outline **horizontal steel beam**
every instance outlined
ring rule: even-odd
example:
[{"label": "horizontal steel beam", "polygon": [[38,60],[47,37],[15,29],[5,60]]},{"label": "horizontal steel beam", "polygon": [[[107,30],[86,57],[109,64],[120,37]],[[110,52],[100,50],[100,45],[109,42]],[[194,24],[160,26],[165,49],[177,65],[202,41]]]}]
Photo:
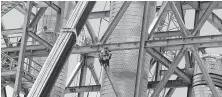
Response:
[{"label": "horizontal steel beam", "polygon": [[[186,87],[190,84],[185,83],[183,80],[168,80],[168,81],[165,86],[165,88],[177,88]],[[160,81],[151,81],[153,82],[149,82],[148,85],[148,89],[152,89],[156,88],[158,84]]]},{"label": "horizontal steel beam", "polygon": [[[171,37],[182,36],[183,35],[180,30],[176,30],[178,31],[168,31],[156,32],[153,34],[153,38],[160,38]],[[194,30],[191,29],[187,31],[191,32]]]},{"label": "horizontal steel beam", "polygon": [[14,76],[16,75],[16,70],[10,70],[6,71],[1,71],[1,77]]},{"label": "horizontal steel beam", "polygon": [[[222,35],[212,35],[208,36],[198,36],[194,37],[180,38],[170,39],[158,40],[154,40],[146,41],[145,47],[147,48],[164,47],[164,46],[170,48],[168,47],[182,45],[187,45],[200,44],[209,43],[222,42]],[[124,43],[116,43],[100,45],[94,45],[88,46],[74,47],[72,53],[78,54],[83,53],[89,53],[100,52],[105,46],[109,48],[112,51],[121,50],[138,49],[139,47],[139,42],[128,42]],[[3,49],[2,51],[4,51]]]},{"label": "horizontal steel beam", "polygon": [[110,15],[110,11],[108,10],[104,11],[101,11],[91,12],[88,18],[91,19],[104,18],[108,18]]},{"label": "horizontal steel beam", "polygon": [[[35,75],[34,77],[33,75],[26,71],[22,71],[22,78],[24,78],[30,82],[32,82],[33,83],[36,78],[35,79]],[[2,71],[1,73],[1,77],[7,77],[11,76],[14,77],[16,76],[16,70],[8,70],[6,71]],[[14,81],[13,80],[13,82],[14,82]]]},{"label": "horizontal steel beam", "polygon": [[90,85],[88,86],[78,86],[70,87],[66,87],[65,92],[66,93],[75,93],[88,92],[95,92],[100,91],[101,85]]},{"label": "horizontal steel beam", "polygon": [[[30,51],[26,51],[26,57],[30,56],[37,57],[44,57],[48,56],[49,52],[49,50],[48,50],[43,46],[37,46],[31,47],[33,46],[28,46],[29,50]],[[222,47],[222,42],[218,43],[208,43],[200,44],[199,46],[199,50],[207,48],[220,47]],[[165,47],[164,49],[169,51],[173,51],[181,49],[182,45],[177,45],[179,46]],[[11,51],[13,52],[7,52],[9,56],[14,57],[12,58],[16,58],[19,56],[14,53],[16,52]],[[100,52],[95,52],[88,55],[91,56],[98,57],[98,53]],[[29,48],[35,48],[33,47],[41,48],[39,49],[33,50]],[[72,54],[76,54],[77,53],[73,51]],[[116,51],[121,49],[117,49],[116,50],[112,50],[112,51]],[[12,49],[16,49],[18,48],[14,48]],[[122,50],[124,50],[123,48]]]},{"label": "horizontal steel beam", "polygon": [[[222,47],[222,35],[209,35],[207,36],[199,36],[183,38],[168,39],[160,40],[154,40],[146,41],[146,45],[145,46],[146,48],[150,48],[165,47],[166,50],[177,50],[181,48],[183,44],[184,45],[188,45],[199,44],[199,47],[200,49],[205,48],[218,47]],[[73,48],[72,53],[73,54],[92,53],[97,53],[99,52],[106,46],[112,51],[124,50],[137,49],[139,48],[139,43],[138,41],[136,42],[117,43],[116,43],[100,45],[81,46],[79,47],[77,46]],[[40,52],[45,52],[44,55],[48,55],[47,50],[44,46],[40,45],[31,45],[33,46],[28,45],[26,49],[27,52],[35,52],[37,56],[38,55],[37,52],[42,53]],[[6,48],[1,48],[2,52],[4,52],[8,53],[11,57],[15,57],[16,56],[12,54],[16,51],[19,51],[19,47],[4,47]],[[27,53],[27,54],[32,55],[31,53]],[[40,55],[41,57],[41,54]]]},{"label": "horizontal steel beam", "polygon": [[17,29],[12,29],[2,30],[1,33],[3,35],[18,34],[21,34],[23,32],[23,28],[15,28]]},{"label": "horizontal steel beam", "polygon": [[[100,91],[101,85],[91,85],[87,86],[78,86],[70,87],[66,87],[65,93],[73,93],[88,92],[96,92]],[[189,85],[181,80],[169,80],[166,85],[165,88],[177,88],[186,87]],[[147,88],[150,89],[154,89],[157,85],[159,82],[160,81],[150,81],[152,82],[148,82],[148,84]]]}]

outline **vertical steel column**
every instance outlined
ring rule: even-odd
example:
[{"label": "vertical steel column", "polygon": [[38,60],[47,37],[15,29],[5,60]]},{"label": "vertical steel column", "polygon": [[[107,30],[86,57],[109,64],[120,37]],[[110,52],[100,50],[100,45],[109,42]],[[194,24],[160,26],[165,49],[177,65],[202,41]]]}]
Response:
[{"label": "vertical steel column", "polygon": [[24,62],[25,55],[27,42],[28,32],[27,30],[29,26],[30,20],[30,18],[32,7],[33,6],[32,1],[28,1],[27,4],[27,8],[28,10],[26,15],[25,16],[23,27],[24,33],[23,31],[22,37],[20,50],[19,55],[18,65],[17,70],[15,83],[14,88],[13,97],[19,97],[19,95],[21,88],[22,74]]},{"label": "vertical steel column", "polygon": [[[193,27],[194,29],[197,25],[200,17],[200,10],[198,9],[196,11],[195,9],[195,14],[194,23],[194,27]],[[189,85],[187,89],[187,97],[192,97],[192,85]],[[193,54],[190,55],[190,61],[189,59],[190,63],[190,68],[194,68],[194,61],[195,63]],[[198,37],[200,35],[200,31],[198,29],[197,34]],[[198,8],[200,7],[200,1],[196,1],[198,2]],[[193,77],[191,78],[192,80],[192,84],[193,82]]]},{"label": "vertical steel column", "polygon": [[[82,55],[81,56],[83,59],[83,64],[81,70],[79,84],[79,86],[84,86],[86,81],[87,65],[87,54]],[[82,93],[78,93],[78,97],[84,97],[84,92],[80,92]]]},{"label": "vertical steel column", "polygon": [[139,54],[138,58],[136,78],[135,88],[134,93],[134,97],[141,97],[140,93],[141,89],[140,86],[141,88],[141,83],[140,85],[142,77],[144,74],[144,53],[145,53],[144,49],[145,45],[145,41],[147,38],[149,23],[150,19],[149,21],[149,16],[150,2],[148,1],[146,1],[144,7],[143,17],[142,28],[140,42]]}]

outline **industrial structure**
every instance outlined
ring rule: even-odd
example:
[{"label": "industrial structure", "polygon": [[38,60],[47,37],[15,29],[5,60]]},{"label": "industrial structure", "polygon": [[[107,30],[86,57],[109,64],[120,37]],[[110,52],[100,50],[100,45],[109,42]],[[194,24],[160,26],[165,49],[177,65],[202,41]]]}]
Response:
[{"label": "industrial structure", "polygon": [[[101,97],[171,97],[177,88],[187,87],[187,97],[222,97],[222,52],[215,54],[208,54],[207,48],[218,48],[222,51],[222,33],[214,34],[210,32],[206,35],[202,35],[201,29],[207,20],[212,25],[220,32],[222,32],[222,18],[213,11],[218,10],[222,11],[222,1],[162,1],[110,1],[107,6],[110,6],[109,10],[92,11],[96,6],[98,1],[21,1],[1,1],[1,17],[3,17],[12,10],[17,10],[24,15],[24,21],[21,28],[9,29],[5,28],[3,20],[1,22],[1,33],[2,37],[1,42],[1,97],[7,97],[6,85],[13,88],[13,97],[21,97],[22,94],[25,97],[66,97],[65,94],[75,94],[79,97],[96,97],[100,95],[90,96],[89,92],[99,92]],[[98,69],[96,65],[100,65],[97,60],[99,52],[105,48],[103,47],[108,47],[112,54],[109,67],[103,69],[98,78]],[[97,29],[100,25],[95,25],[89,20],[94,19],[106,20],[109,24],[105,31],[96,33],[94,25]],[[69,58],[71,54],[78,54],[80,57],[74,69],[68,72]],[[194,17],[192,29],[188,29],[185,25],[189,22],[185,17],[187,10],[194,10],[194,14],[189,14],[190,17]],[[92,79],[87,77],[87,71],[88,69],[93,79],[94,84],[86,84],[86,81]],[[177,67],[182,62],[183,68]],[[69,72],[70,76],[66,77]],[[103,36],[99,37],[99,33]],[[109,17],[109,20],[104,19]]]}]

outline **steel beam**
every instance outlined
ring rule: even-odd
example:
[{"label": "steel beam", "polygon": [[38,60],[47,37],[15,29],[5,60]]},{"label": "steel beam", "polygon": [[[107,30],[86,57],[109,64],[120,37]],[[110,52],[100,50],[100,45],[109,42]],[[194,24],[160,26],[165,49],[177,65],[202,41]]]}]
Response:
[{"label": "steel beam", "polygon": [[[209,5],[210,1],[206,2],[200,2],[200,8],[196,7],[199,5],[195,4],[198,2],[196,1],[186,1],[182,2],[182,4],[183,10],[189,10],[191,9],[206,10],[207,6]],[[89,15],[89,19],[104,18],[105,18],[109,17],[110,13],[110,11],[108,10],[104,10],[106,11],[101,11],[93,12]],[[222,9],[222,2],[220,1],[219,1],[217,6],[214,7],[214,9]],[[171,9],[168,5],[168,7],[166,7],[166,11],[171,11]],[[159,11],[161,7],[162,6],[157,6],[156,10]],[[179,5],[178,3],[175,5]],[[189,5],[192,4],[191,6]]]},{"label": "steel beam", "polygon": [[183,47],[176,56],[171,65],[168,69],[168,70],[161,80],[158,84],[158,85],[154,90],[153,95],[152,93],[151,97],[158,97],[160,93],[166,84],[167,82],[170,78],[173,73],[177,67],[179,63],[183,57],[184,54],[187,49],[186,47]]},{"label": "steel beam", "polygon": [[[100,85],[98,77],[95,71],[95,69],[93,65],[93,63],[92,63],[87,66],[91,72],[92,75],[95,81],[96,85]],[[94,59],[93,58],[93,60],[94,60]]]},{"label": "steel beam", "polygon": [[23,28],[17,28],[15,29],[5,29],[1,31],[1,34],[4,35],[19,34],[21,34],[23,30]]},{"label": "steel beam", "polygon": [[19,53],[19,57],[17,70],[15,83],[14,88],[13,97],[18,97],[20,92],[21,87],[22,75],[23,68],[26,49],[28,34],[27,28],[29,27],[31,11],[33,6],[32,3],[32,1],[28,1],[27,6],[28,11],[26,12],[29,12],[25,15],[24,22],[24,27],[23,29],[24,31],[22,35],[23,36],[21,40],[21,45]]},{"label": "steel beam", "polygon": [[144,49],[145,45],[145,42],[147,38],[148,32],[147,34],[148,30],[149,26],[148,27],[149,23],[150,20],[152,20],[148,18],[152,15],[148,12],[150,12],[151,8],[152,5],[151,5],[150,1],[146,1],[144,5],[143,17],[142,26],[140,40],[139,51],[137,67],[136,80],[135,84],[134,97],[138,97],[142,96],[140,95],[142,90],[141,89],[141,79],[143,79],[144,67],[145,64],[144,63],[145,49],[144,51],[145,47]]},{"label": "steel beam", "polygon": [[[38,23],[41,18],[45,12],[47,8],[48,7],[42,7],[44,8],[40,8],[40,10],[39,10],[30,24],[29,28],[27,29],[31,30],[29,31],[28,32],[29,36],[30,36],[34,39],[36,40],[41,44],[45,46],[49,49],[51,50],[52,49],[52,45],[50,44],[46,41],[37,35],[31,32],[30,31],[34,31],[33,30]],[[19,43],[16,45],[21,45]],[[22,39],[18,40],[21,41],[21,40]]]},{"label": "steel beam", "polygon": [[95,81],[96,85],[100,85],[99,80],[94,68],[90,67],[89,70],[90,70],[93,77]]},{"label": "steel beam", "polygon": [[[222,19],[217,16],[214,12],[211,12],[211,13],[207,20],[209,22],[216,28],[221,32],[222,28],[222,23],[221,25]],[[205,11],[210,3],[211,2],[203,3],[198,4],[198,2],[187,1],[188,4],[193,8],[197,10],[200,10],[200,12],[202,15],[204,10]],[[222,2],[218,2],[216,6],[214,6],[214,9],[218,7],[221,9],[222,9]]]},{"label": "steel beam", "polygon": [[221,32],[222,32],[222,19],[213,12],[212,11],[207,20],[207,21],[211,23],[211,24]]},{"label": "steel beam", "polygon": [[[182,47],[182,45],[188,45],[199,44],[204,45],[206,43],[221,43],[222,41],[222,35],[210,35],[208,36],[201,36],[193,37],[181,38],[158,40],[150,40],[145,42],[145,48],[149,48],[162,47],[167,46],[169,48],[174,46],[178,46]],[[122,50],[138,49],[139,47],[139,42],[126,42],[124,43],[116,43],[100,45],[84,46],[80,47],[76,47],[72,48],[75,49],[73,53],[87,53],[100,52],[103,48],[104,46],[108,47],[111,51]],[[3,48],[2,51],[4,51]]]},{"label": "steel beam", "polygon": [[61,8],[55,4],[51,1],[44,1],[45,3],[51,7],[56,11],[58,12],[56,13],[61,13]]},{"label": "steel beam", "polygon": [[92,1],[94,2],[89,2],[85,8],[83,9],[85,10],[87,10],[83,12],[81,17],[79,17],[79,22],[77,22],[77,24],[75,26],[77,34],[78,36],[84,26],[86,21],[87,21],[88,18],[90,14],[92,9],[94,6],[96,2],[97,1]]},{"label": "steel beam", "polygon": [[68,84],[67,82],[66,87],[70,87],[70,86],[78,72],[81,68],[83,64],[82,61],[80,62],[78,62],[73,70],[71,74],[68,78],[67,80]]},{"label": "steel beam", "polygon": [[192,85],[188,85],[187,90],[187,97],[192,97],[192,87],[193,89]]},{"label": "steel beam", "polygon": [[37,35],[31,32],[28,32],[28,35],[37,41],[41,44],[45,46],[47,49],[51,50],[53,46],[43,39]]},{"label": "steel beam", "polygon": [[[101,87],[101,85],[90,85],[86,86],[80,86],[66,87],[65,92],[66,94],[70,93],[74,93],[87,92],[95,92],[100,91]],[[190,84],[188,84],[181,80],[169,80],[165,86],[165,88],[177,88],[186,87]],[[150,81],[148,82],[149,84],[147,85],[147,89],[155,89],[159,82],[160,81]]]},{"label": "steel beam", "polygon": [[159,23],[161,19],[161,18],[163,15],[165,11],[168,4],[167,5],[168,1],[164,1],[157,15],[153,20],[149,27],[148,32],[149,36],[147,38],[148,41],[151,37],[152,39],[152,37],[154,33],[154,31],[156,27]]},{"label": "steel beam", "polygon": [[[148,53],[154,58],[157,60],[166,67],[169,68],[171,63],[173,63],[169,60],[159,52],[156,50],[151,48],[147,48],[146,51]],[[176,68],[175,71],[176,74],[188,83],[191,83],[192,82],[190,77],[187,76],[183,71],[178,68]]]},{"label": "steel beam", "polygon": [[14,76],[16,75],[16,70],[10,70],[6,71],[1,71],[1,77]]},{"label": "steel beam", "polygon": [[[27,13],[27,9],[24,7],[22,6],[24,5],[19,4],[14,8],[24,15]],[[31,15],[30,19],[33,19],[35,15],[32,11],[31,13]]]},{"label": "steel beam", "polygon": [[170,88],[167,93],[165,97],[171,97],[175,91],[177,89],[175,88]]},{"label": "steel beam", "polygon": [[29,29],[31,29],[31,31],[28,32],[29,36],[30,36],[34,39],[38,41],[38,42],[46,47],[50,50],[52,49],[52,45],[50,44],[46,41],[37,35],[31,32],[32,31],[33,31],[33,30],[36,26],[43,15],[47,9],[47,7],[42,7],[44,8],[40,8],[36,15],[30,24]]},{"label": "steel beam", "polygon": [[[205,11],[203,10],[206,10],[208,6],[211,2],[212,1],[202,1],[204,2],[200,1],[199,3],[199,5],[197,1],[185,1],[185,4],[190,5],[191,4],[193,5],[189,7],[192,9]],[[222,9],[222,2],[220,1],[218,1],[218,3],[215,7],[214,5],[214,9]]]},{"label": "steel beam", "polygon": [[88,92],[95,92],[100,91],[101,85],[91,85],[87,86],[78,86],[70,87],[66,87],[65,92],[66,94],[71,93],[75,93]]},{"label": "steel beam", "polygon": [[[181,33],[181,30],[176,30],[178,31],[166,31],[156,32],[153,34],[153,38],[159,38],[172,37],[176,37],[184,35]],[[192,29],[187,30],[190,32],[194,30]]]},{"label": "steel beam", "polygon": [[[177,89],[175,88],[170,88],[165,96],[166,97],[171,97],[175,91]],[[179,80],[179,77],[177,77],[176,80]]]},{"label": "steel beam", "polygon": [[110,16],[110,11],[108,10],[104,11],[101,11],[91,12],[90,16],[89,14],[89,19],[93,19],[102,18],[106,18]]},{"label": "steel beam", "polygon": [[[81,68],[80,77],[79,82],[79,86],[85,86],[86,79],[87,69],[87,55],[86,54],[82,55],[83,60],[82,58],[83,62],[83,64]],[[84,93],[78,93],[78,95],[76,96],[80,97],[84,97]]]},{"label": "steel beam", "polygon": [[118,12],[111,23],[110,24],[109,26],[100,40],[100,41],[102,44],[106,43],[106,42],[115,28],[124,14],[129,6],[130,6],[131,2],[132,1],[125,1],[122,6],[119,10]]},{"label": "steel beam", "polygon": [[191,33],[194,37],[196,35],[198,30],[200,30],[210,15],[213,10],[213,8],[219,3],[215,1],[213,1],[209,4],[208,8],[207,8],[198,22],[198,23],[195,27],[192,33]]},{"label": "steel beam", "polygon": [[38,23],[41,18],[47,9],[47,7],[43,7],[38,10],[40,11],[38,11],[30,24],[29,29],[32,28],[33,30]]},{"label": "steel beam", "polygon": [[[155,48],[167,46],[167,50],[179,50],[184,45],[189,46],[195,44],[199,45],[200,50],[202,48],[222,47],[222,35],[209,35],[207,36],[198,36],[192,37],[178,38],[172,39],[154,40],[146,41],[145,48]],[[124,50],[137,49],[139,48],[139,42],[137,41],[133,42],[117,43],[116,43],[100,45],[80,46],[78,46],[74,47],[72,53],[75,54],[92,53],[96,53],[100,52],[103,48],[105,46],[106,46],[112,51]],[[27,52],[29,52],[31,51],[37,55],[39,55],[38,52],[40,53],[44,51],[43,56],[46,56],[48,51],[47,50],[44,46],[40,45],[29,45],[31,46],[27,46]],[[13,52],[18,51],[19,51],[19,47],[8,47],[6,48],[1,48],[2,52],[9,53],[10,57],[14,57],[18,55],[13,55]],[[26,53],[30,55],[28,56],[33,55],[30,53]]]},{"label": "steel beam", "polygon": [[[163,87],[166,88],[175,88],[188,87],[186,86],[190,85],[182,80],[168,80],[165,86]],[[147,88],[150,89],[156,89],[158,85],[160,82],[161,81],[149,81],[148,84]]]},{"label": "steel beam", "polygon": [[181,30],[182,31],[184,36],[188,36],[189,33],[187,33],[187,29],[186,28],[183,20],[177,8],[176,7],[175,3],[173,2],[169,2],[170,5],[174,14],[175,18],[176,18]]}]

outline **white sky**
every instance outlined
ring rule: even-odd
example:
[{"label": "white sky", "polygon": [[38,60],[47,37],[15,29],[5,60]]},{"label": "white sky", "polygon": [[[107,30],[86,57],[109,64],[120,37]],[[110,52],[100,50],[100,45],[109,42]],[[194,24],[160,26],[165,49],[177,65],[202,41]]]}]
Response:
[{"label": "white sky", "polygon": [[[20,28],[22,25],[24,20],[24,16],[19,12],[15,9],[12,10],[4,16],[2,18],[2,22],[4,22],[6,29]],[[104,20],[102,20],[101,25],[101,27],[99,27],[100,23],[100,19],[91,19],[90,21],[93,26],[93,28],[96,33],[97,36],[100,28],[99,38],[100,37],[101,37],[103,33],[104,33],[108,26],[108,22],[107,22]],[[221,34],[218,30],[213,27],[210,23],[206,22],[202,28],[201,31],[201,35],[206,35]],[[194,10],[187,10],[185,15],[186,25],[188,29],[192,29],[193,28]],[[77,56],[78,55],[71,55],[68,62],[69,62],[69,65],[67,77],[69,77],[70,73],[73,69],[77,63],[79,59]],[[173,93],[175,94],[171,97],[186,97],[186,93],[187,89],[185,88],[179,88]],[[101,2],[97,2],[93,11],[100,11],[104,10],[105,2],[99,1]],[[218,53],[222,54],[222,52],[221,48],[211,48],[206,50],[209,53],[213,53],[218,54]],[[101,68],[99,63],[98,60],[95,60],[94,65],[96,69],[97,74],[99,77]],[[221,18],[222,18],[222,10],[214,10],[215,13]],[[87,76],[86,85],[89,85],[90,77],[90,73],[87,69]],[[9,88],[7,88],[7,91],[8,97],[11,97],[13,90]],[[97,95],[96,91],[95,93],[90,93],[89,97],[96,97],[96,93]],[[180,67],[184,67],[184,60],[182,60],[179,66]],[[110,5],[109,6],[109,2],[107,2],[105,9],[106,10],[108,10]],[[64,97],[76,97],[72,94],[68,94]],[[95,84],[94,80],[92,78],[92,84]],[[74,86],[77,83],[73,83]],[[97,97],[99,97],[99,93],[98,95]],[[108,18],[105,19],[109,20]],[[87,29],[86,32],[87,34]],[[171,77],[174,78],[176,77]],[[86,92],[85,95],[87,94]],[[158,4],[160,4],[159,2]]]}]

